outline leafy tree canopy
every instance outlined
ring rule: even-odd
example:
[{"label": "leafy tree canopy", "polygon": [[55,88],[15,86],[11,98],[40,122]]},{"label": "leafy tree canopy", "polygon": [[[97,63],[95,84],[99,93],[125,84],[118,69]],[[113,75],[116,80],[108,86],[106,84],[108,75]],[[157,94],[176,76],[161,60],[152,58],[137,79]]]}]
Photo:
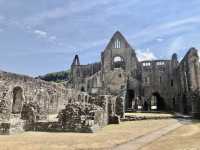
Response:
[{"label": "leafy tree canopy", "polygon": [[66,70],[68,71],[64,71],[49,73],[47,74],[42,76],[38,76],[37,78],[47,81],[59,82],[63,82],[69,80],[70,74],[70,70]]}]

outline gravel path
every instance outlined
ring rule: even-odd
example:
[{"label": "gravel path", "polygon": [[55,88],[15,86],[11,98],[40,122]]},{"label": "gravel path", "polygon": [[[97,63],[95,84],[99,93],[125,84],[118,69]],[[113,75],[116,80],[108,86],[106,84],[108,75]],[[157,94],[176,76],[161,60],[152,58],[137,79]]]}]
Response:
[{"label": "gravel path", "polygon": [[171,131],[172,131],[182,126],[182,124],[183,126],[185,122],[183,119],[182,121],[174,123],[174,124],[164,128],[158,130],[147,134],[140,137],[135,138],[135,139],[130,141],[130,142],[117,146],[114,148],[112,149],[115,150],[137,150],[142,147],[151,142],[154,141],[162,136],[164,136],[165,135]]}]

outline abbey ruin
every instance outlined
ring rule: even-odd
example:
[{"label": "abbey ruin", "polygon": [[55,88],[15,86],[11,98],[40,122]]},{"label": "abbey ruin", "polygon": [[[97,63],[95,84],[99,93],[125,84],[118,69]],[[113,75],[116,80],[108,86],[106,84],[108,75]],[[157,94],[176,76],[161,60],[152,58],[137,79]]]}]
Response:
[{"label": "abbey ruin", "polygon": [[200,117],[200,105],[198,101],[192,101],[189,94],[199,88],[200,76],[198,50],[194,48],[190,49],[182,60],[179,63],[177,59],[177,54],[173,54],[170,60],[152,60],[139,62],[134,49],[130,45],[120,32],[116,32],[113,36],[103,52],[101,54],[101,61],[93,64],[85,65],[81,65],[78,56],[76,55],[71,66],[71,80],[69,81],[72,88],[78,89],[81,91],[85,91],[92,95],[111,95],[123,98],[124,100],[124,107],[125,111],[130,109],[141,110],[160,110],[175,111],[187,114],[191,114],[195,117]]},{"label": "abbey ruin", "polygon": [[[113,36],[101,55],[101,60],[95,63],[86,65],[81,65],[78,54],[75,57],[71,66],[71,74],[70,79],[65,85],[57,83],[48,82],[30,77],[2,71],[0,73],[0,127],[9,132],[14,132],[26,130],[53,130],[66,131],[71,130],[78,131],[86,131],[95,130],[110,123],[120,123],[120,118],[124,118],[124,113],[128,111],[160,111],[179,112],[183,114],[191,115],[195,118],[200,118],[200,98],[194,98],[193,93],[199,90],[200,82],[200,74],[198,50],[192,47],[179,63],[176,53],[168,60],[159,60],[139,61],[134,50],[121,33],[117,31]],[[50,121],[49,116],[55,114],[57,115],[58,120]]]}]

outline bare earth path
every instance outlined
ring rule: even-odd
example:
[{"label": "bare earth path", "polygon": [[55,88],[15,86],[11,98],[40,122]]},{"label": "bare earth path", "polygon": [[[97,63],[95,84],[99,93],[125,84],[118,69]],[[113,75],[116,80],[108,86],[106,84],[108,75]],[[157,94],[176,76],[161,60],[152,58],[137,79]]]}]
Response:
[{"label": "bare earth path", "polygon": [[200,150],[200,121],[198,120],[193,120],[192,122],[184,124],[184,125],[179,128],[156,140],[150,143],[149,143],[140,149],[141,150],[180,150]]},{"label": "bare earth path", "polygon": [[0,150],[57,150],[109,150],[118,145],[129,142],[144,136],[145,135],[149,134],[164,128],[173,126],[179,122],[175,119],[164,119],[160,120],[147,120],[139,121],[123,122],[118,125],[109,125],[105,127],[96,133],[92,134],[88,133],[59,133],[37,132],[26,132],[21,134],[11,135],[6,136],[2,135],[0,137]]},{"label": "bare earth path", "polygon": [[134,139],[129,142],[118,146],[113,149],[116,150],[137,150],[146,145],[149,143],[150,143],[161,137],[174,130],[182,126],[183,126],[184,122],[188,122],[183,120],[184,121],[174,123],[174,124],[168,126],[157,130],[150,133],[147,133],[147,134],[140,137],[138,137]]}]

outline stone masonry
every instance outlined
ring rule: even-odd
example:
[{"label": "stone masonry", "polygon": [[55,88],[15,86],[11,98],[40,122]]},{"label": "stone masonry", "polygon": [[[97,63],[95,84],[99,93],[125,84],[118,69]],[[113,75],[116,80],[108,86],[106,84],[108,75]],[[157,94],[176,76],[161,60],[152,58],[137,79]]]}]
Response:
[{"label": "stone masonry", "polygon": [[182,60],[179,62],[177,58],[177,54],[172,55],[171,59],[163,60],[153,60],[139,61],[134,50],[121,33],[118,30],[113,36],[101,54],[101,61],[93,64],[84,65],[80,64],[79,56],[76,55],[71,66],[71,78],[67,86],[89,93],[91,95],[112,95],[116,97],[122,97],[124,101],[122,110],[129,111],[129,110],[136,111],[138,110],[143,111],[176,111],[187,114],[190,114],[198,118],[200,111],[200,106],[193,103],[189,95],[193,91],[199,88],[200,80],[198,49],[192,48],[190,49]]}]

